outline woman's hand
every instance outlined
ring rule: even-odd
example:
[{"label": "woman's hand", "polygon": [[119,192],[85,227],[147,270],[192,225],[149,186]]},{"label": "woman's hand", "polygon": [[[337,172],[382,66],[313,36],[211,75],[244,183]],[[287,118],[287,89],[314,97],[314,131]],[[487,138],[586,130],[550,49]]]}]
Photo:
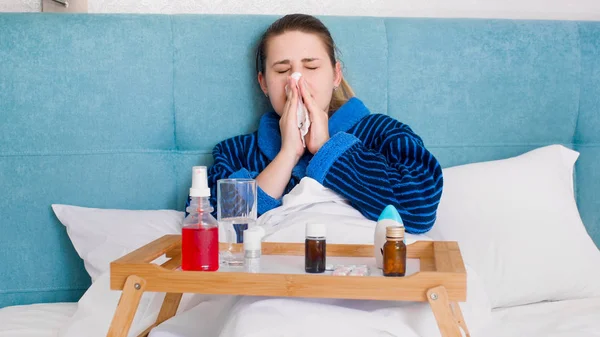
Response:
[{"label": "woman's hand", "polygon": [[281,136],[281,148],[279,153],[256,178],[258,186],[266,193],[273,198],[278,199],[282,197],[286,187],[290,180],[292,171],[305,151],[297,124],[297,110],[299,94],[293,79],[289,76],[288,81],[286,95],[286,102],[279,121]]},{"label": "woman's hand", "polygon": [[282,140],[280,154],[293,161],[294,165],[299,161],[300,157],[304,154],[305,150],[302,141],[300,131],[298,127],[297,116],[297,110],[299,97],[299,93],[296,87],[295,82],[290,76],[288,79],[286,94],[286,101],[279,123]]},{"label": "woman's hand", "polygon": [[313,97],[309,91],[308,86],[304,78],[302,77],[299,84],[301,94],[305,105],[309,113],[309,117],[311,122],[310,128],[308,133],[305,137],[306,145],[309,151],[314,154],[322,147],[324,143],[328,141],[330,137],[328,127],[328,121],[329,117],[328,113],[319,108]]}]

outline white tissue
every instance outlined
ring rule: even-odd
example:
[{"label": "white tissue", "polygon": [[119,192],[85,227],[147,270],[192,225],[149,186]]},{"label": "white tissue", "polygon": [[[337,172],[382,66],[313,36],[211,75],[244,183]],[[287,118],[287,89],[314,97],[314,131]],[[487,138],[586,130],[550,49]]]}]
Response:
[{"label": "white tissue", "polygon": [[302,142],[304,147],[306,147],[305,141],[304,137],[308,132],[311,122],[310,121],[308,112],[303,102],[302,96],[301,96],[298,82],[302,74],[297,71],[290,76],[296,81],[296,85],[298,89],[298,101],[297,114],[298,128],[300,129]]}]

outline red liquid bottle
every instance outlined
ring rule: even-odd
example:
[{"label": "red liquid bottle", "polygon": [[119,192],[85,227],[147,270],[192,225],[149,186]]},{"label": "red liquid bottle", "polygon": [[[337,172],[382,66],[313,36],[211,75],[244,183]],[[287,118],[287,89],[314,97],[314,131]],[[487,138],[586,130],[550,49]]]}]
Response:
[{"label": "red liquid bottle", "polygon": [[218,270],[219,263],[218,246],[218,227],[206,227],[199,223],[197,226],[192,226],[184,227],[182,233],[182,270],[192,271],[214,271]]},{"label": "red liquid bottle", "polygon": [[217,220],[210,214],[213,210],[209,200],[210,194],[210,190],[207,186],[206,175],[206,167],[202,166],[193,167],[192,187],[190,191],[191,202],[187,210],[189,214],[184,220],[182,232],[182,270],[187,271],[216,271],[219,267],[219,250],[218,227]]}]

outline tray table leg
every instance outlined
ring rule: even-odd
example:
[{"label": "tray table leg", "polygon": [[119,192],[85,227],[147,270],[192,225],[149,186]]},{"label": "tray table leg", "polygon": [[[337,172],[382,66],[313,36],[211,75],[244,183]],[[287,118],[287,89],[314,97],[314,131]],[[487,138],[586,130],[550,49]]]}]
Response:
[{"label": "tray table leg", "polygon": [[127,279],[120,298],[117,308],[107,335],[107,337],[126,337],[129,331],[140,301],[142,295],[146,286],[146,281],[143,279],[135,275],[130,275]]},{"label": "tray table leg", "polygon": [[451,302],[450,304],[456,320],[458,325],[462,328],[466,336],[466,337],[470,337],[470,334],[463,316],[460,307],[457,302]]},{"label": "tray table leg", "polygon": [[175,315],[179,306],[183,293],[167,293],[163,301],[160,312],[158,314],[156,322],[149,327],[137,337],[147,337],[152,329],[154,328]]},{"label": "tray table leg", "polygon": [[448,296],[445,287],[440,286],[429,289],[427,292],[427,298],[436,319],[442,337],[461,337],[462,335],[460,328],[463,328],[467,337],[470,337],[460,309],[460,308],[456,302],[449,303]]},{"label": "tray table leg", "polygon": [[160,311],[156,321],[155,326],[157,326],[175,315],[179,306],[183,293],[167,293],[164,300]]}]

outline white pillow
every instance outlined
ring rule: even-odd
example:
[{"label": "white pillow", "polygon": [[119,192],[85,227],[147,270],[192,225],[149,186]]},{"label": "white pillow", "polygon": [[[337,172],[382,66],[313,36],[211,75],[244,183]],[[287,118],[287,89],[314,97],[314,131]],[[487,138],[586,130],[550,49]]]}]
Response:
[{"label": "white pillow", "polygon": [[[84,261],[84,266],[91,277],[93,284],[78,302],[78,308],[74,315],[59,331],[59,337],[98,336],[106,336],[122,292],[110,290],[110,262],[166,234],[180,234],[184,213],[172,210],[136,210],[102,209],[55,204],[51,206],[59,220],[66,226],[69,237],[79,255]],[[164,293],[146,292],[142,297],[128,336],[136,336],[155,321],[164,298]],[[193,298],[194,294],[186,294],[182,300],[178,312],[186,309],[187,303]]]},{"label": "white pillow", "polygon": [[493,308],[512,306],[549,300],[558,300],[600,296],[600,252],[588,234],[579,215],[573,191],[573,167],[579,153],[560,145],[553,145],[534,150],[513,158],[465,165],[444,169],[444,187],[435,225],[428,235],[437,240],[449,240],[458,241],[464,260],[482,277]]},{"label": "white pillow", "polygon": [[172,210],[127,210],[90,208],[57,204],[53,204],[52,209],[62,224],[66,226],[68,235],[75,249],[84,262],[84,266],[94,283],[103,272],[108,271],[111,262],[132,251],[146,244],[167,234],[180,234],[184,213]]},{"label": "white pillow", "polygon": [[[107,271],[98,278],[85,293],[78,302],[77,312],[59,329],[58,337],[77,337],[81,336],[96,337],[106,336],[118,304],[122,292],[110,290],[110,272]],[[129,336],[137,336],[149,326],[155,322],[161,307],[165,293],[145,292],[142,296],[128,335]]]}]

